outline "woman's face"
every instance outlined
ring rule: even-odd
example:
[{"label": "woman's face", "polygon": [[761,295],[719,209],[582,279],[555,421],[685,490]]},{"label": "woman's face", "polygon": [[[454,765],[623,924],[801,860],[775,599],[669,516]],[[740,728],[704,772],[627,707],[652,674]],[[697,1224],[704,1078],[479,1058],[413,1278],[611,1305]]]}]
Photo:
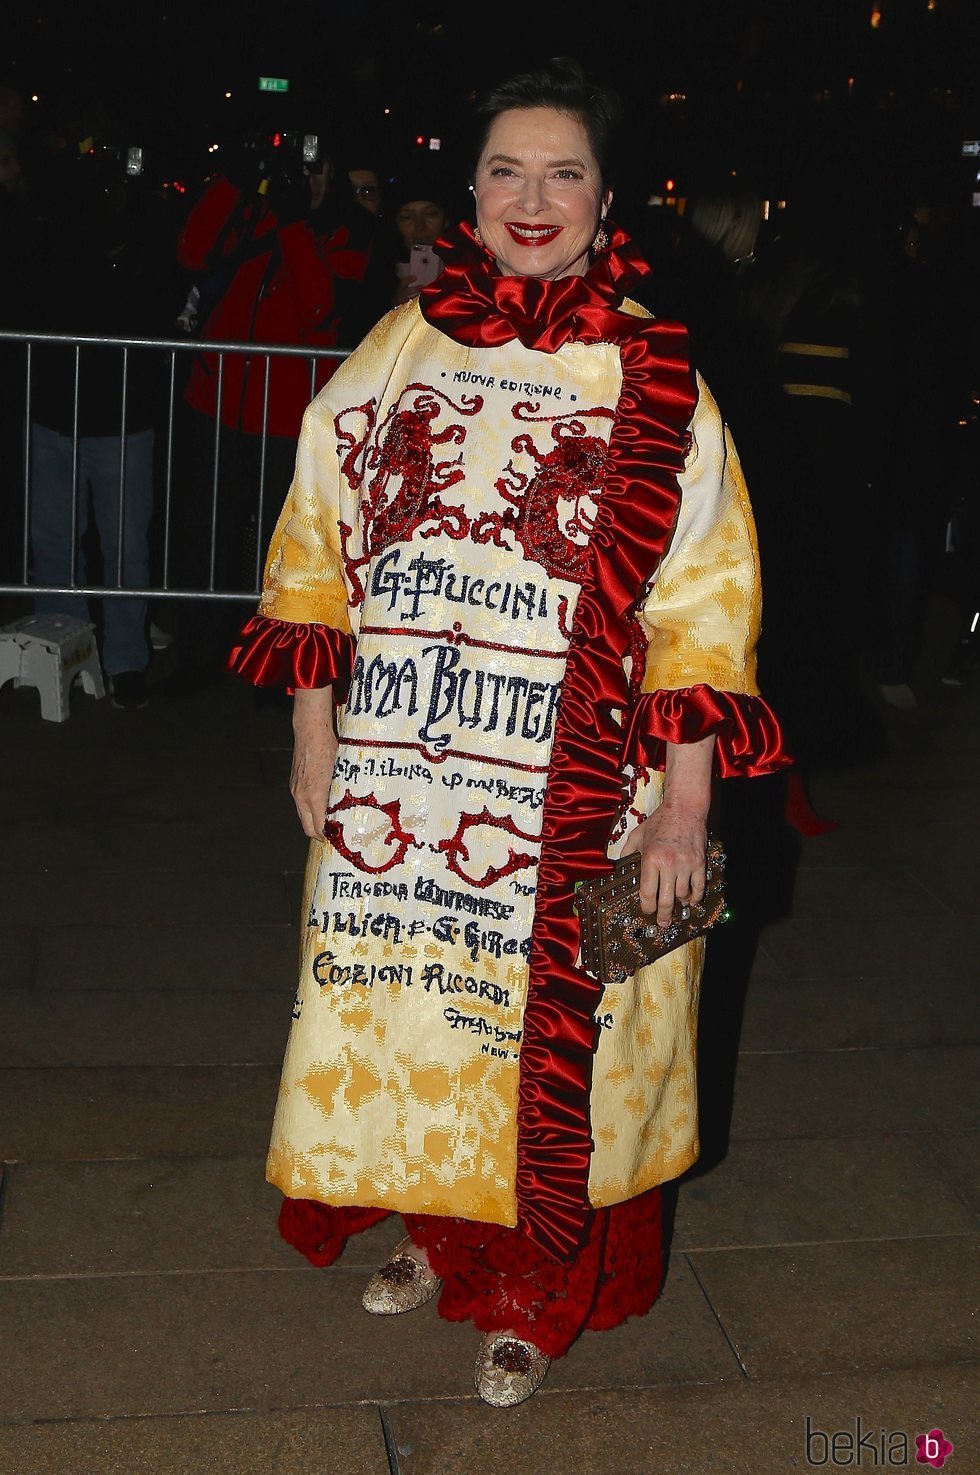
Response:
[{"label": "woman's face", "polygon": [[590,248],[611,199],[611,192],[603,190],[601,174],[584,126],[573,116],[551,108],[512,109],[495,118],[477,166],[474,185],[478,226],[485,246],[493,254],[502,275],[531,275],[550,280],[583,273],[589,268]]},{"label": "woman's face", "polygon": [[414,244],[432,245],[445,228],[447,223],[447,217],[441,206],[430,200],[420,199],[406,202],[400,207],[395,216],[395,222],[403,243],[407,249]]}]

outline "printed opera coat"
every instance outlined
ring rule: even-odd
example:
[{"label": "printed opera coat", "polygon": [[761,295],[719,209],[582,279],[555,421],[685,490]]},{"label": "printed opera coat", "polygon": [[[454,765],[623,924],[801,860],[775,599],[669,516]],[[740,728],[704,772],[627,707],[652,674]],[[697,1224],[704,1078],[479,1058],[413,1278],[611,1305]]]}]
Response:
[{"label": "printed opera coat", "polygon": [[[514,1225],[521,1217],[521,1182],[520,1098],[534,1121],[538,1067],[524,1061],[531,963],[539,947],[539,994],[548,995],[550,940],[540,914],[543,836],[560,834],[546,819],[571,648],[588,660],[590,639],[576,634],[576,615],[610,466],[609,445],[625,372],[616,343],[568,341],[545,353],[514,339],[491,347],[461,344],[430,323],[414,301],[387,315],[317,396],[304,417],[292,486],[271,545],[258,617],[247,628],[237,667],[257,680],[286,661],[292,685],[336,685],[339,742],[323,840],[311,844],[306,874],[299,983],[268,1162],[268,1176],[287,1196]],[[637,591],[630,650],[620,660],[626,702],[607,719],[622,736],[621,797],[606,829],[608,858],[661,799],[664,742],[717,731],[721,772],[755,771],[777,741],[754,682],[760,609],[759,569],[752,517],[736,453],[707,387],[688,373],[674,508],[664,528],[664,552]],[[585,1153],[579,1170],[585,1206],[617,1204],[683,1172],[699,1155],[694,1061],[703,938],[603,993],[594,982],[582,1019]],[[566,1148],[558,1109],[540,1153],[542,1178]],[[575,833],[575,763],[557,776],[568,835]],[[642,308],[620,301],[619,317],[647,318]]]}]

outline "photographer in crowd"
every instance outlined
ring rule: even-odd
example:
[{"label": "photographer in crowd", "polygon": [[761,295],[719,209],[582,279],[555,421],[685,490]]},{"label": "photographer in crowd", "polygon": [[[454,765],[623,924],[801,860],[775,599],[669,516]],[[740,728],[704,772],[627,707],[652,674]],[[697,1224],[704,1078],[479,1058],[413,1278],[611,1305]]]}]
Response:
[{"label": "photographer in crowd", "polygon": [[[199,336],[204,340],[281,344],[303,348],[350,347],[370,324],[361,291],[377,227],[372,214],[353,205],[349,191],[333,188],[334,165],[321,150],[322,134],[275,133],[247,140],[227,158],[189,214],[178,242],[178,261],[193,274],[198,293]],[[337,360],[320,358],[313,367],[306,356],[225,355],[219,381],[219,353],[205,349],[194,360],[184,396],[189,412],[181,432],[189,474],[182,480],[192,504],[176,511],[184,520],[178,583],[191,588],[207,588],[211,583],[212,471],[217,453],[218,475],[214,587],[223,590],[251,589],[256,577],[256,550],[266,544],[275,521],[277,494],[263,499],[260,524],[260,487],[277,488],[289,483],[301,419],[308,402],[337,368]],[[223,611],[196,610],[193,658],[199,663],[218,670],[237,618],[234,608]]]}]

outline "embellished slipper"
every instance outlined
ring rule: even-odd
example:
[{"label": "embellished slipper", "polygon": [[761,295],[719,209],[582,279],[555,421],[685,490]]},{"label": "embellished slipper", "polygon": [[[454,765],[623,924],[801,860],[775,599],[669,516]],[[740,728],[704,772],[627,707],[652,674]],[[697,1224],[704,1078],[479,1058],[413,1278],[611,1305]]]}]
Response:
[{"label": "embellished slipper", "polygon": [[478,1394],[485,1403],[498,1408],[513,1407],[527,1400],[543,1382],[551,1361],[533,1343],[508,1334],[499,1332],[487,1334],[481,1345],[475,1366],[475,1383]]},{"label": "embellished slipper", "polygon": [[442,1280],[410,1253],[414,1247],[410,1238],[405,1238],[395,1248],[388,1260],[371,1278],[362,1296],[362,1305],[369,1313],[381,1315],[397,1314],[413,1310],[427,1302],[441,1288]]}]

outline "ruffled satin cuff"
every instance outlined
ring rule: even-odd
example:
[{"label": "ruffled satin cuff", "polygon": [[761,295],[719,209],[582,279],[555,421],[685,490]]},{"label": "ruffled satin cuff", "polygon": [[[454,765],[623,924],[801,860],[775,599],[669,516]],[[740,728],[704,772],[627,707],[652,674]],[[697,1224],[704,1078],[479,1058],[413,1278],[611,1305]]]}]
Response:
[{"label": "ruffled satin cuff", "polygon": [[323,624],[296,622],[253,616],[244,626],[228,660],[228,669],[256,686],[280,686],[290,690],[320,688],[332,685],[337,703],[345,702],[350,686],[355,641],[352,635]]},{"label": "ruffled satin cuff", "polygon": [[721,777],[761,777],[778,771],[794,762],[784,745],[782,731],[774,712],[761,697],[720,691],[704,684],[686,688],[641,693],[630,723],[626,747],[627,760],[643,766],[663,770],[666,758],[666,743],[684,744],[698,741],[713,732],[716,736],[716,764]]}]

